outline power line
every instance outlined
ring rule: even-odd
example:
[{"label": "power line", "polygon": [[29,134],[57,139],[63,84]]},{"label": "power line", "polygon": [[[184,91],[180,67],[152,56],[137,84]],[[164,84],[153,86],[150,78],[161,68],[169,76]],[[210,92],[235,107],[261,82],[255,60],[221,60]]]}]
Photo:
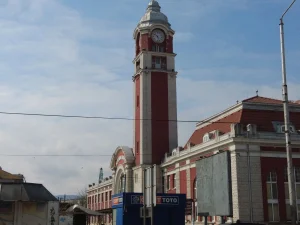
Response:
[{"label": "power line", "polygon": [[212,124],[215,123],[237,123],[237,121],[214,121],[216,122],[201,120],[173,120],[153,119],[149,119],[145,118],[141,119],[130,118],[122,117],[115,117],[95,116],[89,116],[75,115],[55,114],[32,113],[14,112],[12,112],[0,111],[0,114],[6,115],[10,115],[29,116],[48,117],[52,117],[69,118],[90,119],[117,120],[122,120],[133,121],[137,120],[144,121],[151,121],[166,122],[170,121],[171,122],[196,123],[203,122]]},{"label": "power line", "polygon": [[4,156],[11,157],[92,157],[99,156],[112,157],[112,153],[111,155],[97,154],[0,154],[0,156],[6,157]]}]

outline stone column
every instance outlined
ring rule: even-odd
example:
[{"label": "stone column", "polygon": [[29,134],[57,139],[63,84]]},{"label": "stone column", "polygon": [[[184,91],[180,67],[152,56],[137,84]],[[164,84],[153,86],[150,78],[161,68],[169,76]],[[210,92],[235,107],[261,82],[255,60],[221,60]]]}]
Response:
[{"label": "stone column", "polygon": [[179,169],[176,169],[176,180],[175,181],[176,193],[180,193],[180,173]]},{"label": "stone column", "polygon": [[115,193],[115,171],[113,171],[112,174],[112,195],[116,194]]},{"label": "stone column", "polygon": [[186,175],[187,189],[187,197],[188,199],[191,198],[191,193],[192,195],[191,188],[192,188],[190,184],[191,184],[191,183],[190,179],[191,181],[190,172],[190,168],[187,168],[186,171]]},{"label": "stone column", "polygon": [[126,181],[125,190],[127,192],[133,192],[133,178],[134,180],[132,166],[127,164],[126,163],[125,168]]}]

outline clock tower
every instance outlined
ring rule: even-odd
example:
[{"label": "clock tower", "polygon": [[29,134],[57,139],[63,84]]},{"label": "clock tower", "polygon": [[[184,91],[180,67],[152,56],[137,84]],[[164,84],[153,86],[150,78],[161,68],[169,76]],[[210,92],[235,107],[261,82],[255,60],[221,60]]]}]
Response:
[{"label": "clock tower", "polygon": [[173,51],[173,37],[175,32],[173,31],[166,15],[161,12],[161,8],[159,4],[156,0],[151,0],[144,15],[141,19],[134,31],[135,49],[135,58],[133,62],[135,69],[133,78],[134,86],[134,151],[136,168],[154,164],[160,165],[164,157],[165,153],[169,153],[178,146],[177,115],[176,82],[175,59],[176,54]]}]

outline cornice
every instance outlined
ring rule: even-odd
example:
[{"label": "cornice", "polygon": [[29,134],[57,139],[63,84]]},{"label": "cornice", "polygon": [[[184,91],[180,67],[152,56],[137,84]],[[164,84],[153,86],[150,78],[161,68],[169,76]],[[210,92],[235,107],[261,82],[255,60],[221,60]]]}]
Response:
[{"label": "cornice", "polygon": [[[167,167],[176,163],[178,163],[181,161],[186,160],[191,158],[209,153],[213,150],[216,150],[223,147],[228,146],[233,143],[233,138],[229,136],[226,139],[219,141],[212,140],[206,143],[200,144],[193,147],[189,150],[184,150],[189,152],[183,153],[183,155],[177,156],[172,159],[172,156],[168,157],[171,158],[170,161],[165,162],[161,164],[161,168]],[[211,143],[209,145],[209,142],[213,142]]]},{"label": "cornice", "polygon": [[137,75],[146,74],[148,74],[152,72],[161,72],[166,73],[173,77],[173,76],[177,76],[178,72],[176,71],[169,70],[157,69],[140,69],[132,76],[132,80],[134,81]]},{"label": "cornice", "polygon": [[[243,108],[245,109],[258,110],[275,111],[283,111],[283,103],[282,105],[278,104],[262,103],[244,102],[243,104]],[[289,111],[296,112],[300,112],[300,103],[299,106],[294,104],[289,104]]]},{"label": "cornice", "polygon": [[149,34],[151,33],[153,29],[159,28],[163,30],[167,35],[167,39],[169,35],[173,37],[175,33],[175,31],[169,27],[163,24],[158,24],[154,23],[147,26],[138,26],[141,24],[138,24],[133,33],[133,39],[136,39],[139,32],[142,34]]},{"label": "cornice", "polygon": [[241,103],[239,103],[223,111],[208,118],[202,121],[197,123],[196,125],[196,129],[198,129],[202,128],[206,126],[212,122],[215,122],[227,116],[236,112],[237,112],[243,108],[243,104]]},{"label": "cornice", "polygon": [[132,62],[134,65],[138,59],[139,59],[142,54],[148,54],[158,56],[171,56],[175,57],[178,55],[175,53],[159,52],[152,51],[146,50],[141,50],[139,54],[136,56]]}]

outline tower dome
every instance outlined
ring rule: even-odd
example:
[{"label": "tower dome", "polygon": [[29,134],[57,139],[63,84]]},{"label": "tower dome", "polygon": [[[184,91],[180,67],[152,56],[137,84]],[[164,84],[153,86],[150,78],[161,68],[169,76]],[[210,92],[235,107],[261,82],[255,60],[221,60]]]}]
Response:
[{"label": "tower dome", "polygon": [[146,12],[142,18],[141,19],[138,26],[141,27],[151,26],[152,24],[156,24],[158,23],[163,24],[169,27],[171,26],[168,21],[168,20],[167,16],[160,11],[161,8],[159,4],[156,0],[151,0],[148,5]]}]

